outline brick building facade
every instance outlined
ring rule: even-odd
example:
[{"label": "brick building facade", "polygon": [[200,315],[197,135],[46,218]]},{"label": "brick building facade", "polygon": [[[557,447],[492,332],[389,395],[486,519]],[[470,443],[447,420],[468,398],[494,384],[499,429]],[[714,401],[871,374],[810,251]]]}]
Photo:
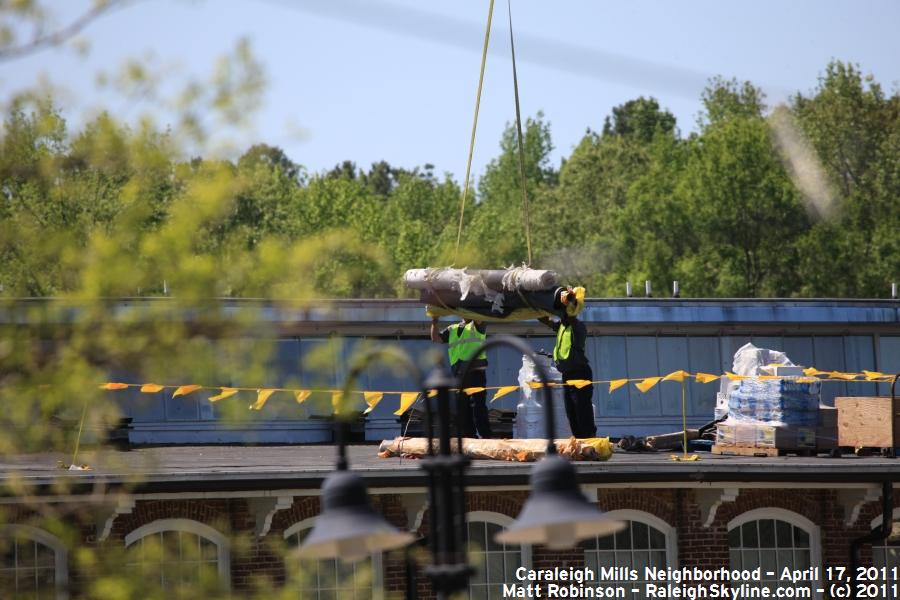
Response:
[{"label": "brick building facade", "polygon": [[[805,481],[770,481],[794,459],[778,459],[770,466],[759,460],[752,469],[739,459],[723,459],[714,465],[677,466],[663,457],[616,465],[618,456],[603,465],[578,465],[583,492],[608,514],[629,524],[624,533],[567,550],[492,546],[492,534],[515,520],[528,496],[527,464],[472,468],[467,499],[470,539],[480,574],[472,581],[472,598],[495,598],[500,583],[516,583],[515,568],[596,567],[604,565],[735,568],[769,564],[794,568],[849,566],[852,542],[872,531],[882,514],[882,482],[900,477],[890,459],[804,459],[824,466],[810,469]],[[91,575],[76,564],[72,554],[81,546],[112,550],[130,548],[148,536],[180,535],[181,544],[199,543],[201,559],[217,569],[223,585],[238,593],[267,586],[298,585],[292,576],[298,564],[283,551],[299,544],[319,513],[318,486],[327,469],[287,479],[261,474],[250,483],[229,472],[178,479],[173,468],[167,481],[145,482],[128,491],[98,499],[88,493],[56,494],[48,486],[26,503],[12,497],[2,499],[3,533],[34,542],[54,555],[55,580],[59,585],[59,598],[74,596],[90,585]],[[413,463],[397,471],[365,472],[372,504],[396,527],[414,532],[427,541],[429,517],[423,479]],[[435,597],[420,568],[409,574],[405,553],[397,552],[371,558],[372,578],[364,581],[373,598],[404,597],[411,581],[417,598]],[[354,579],[356,571],[333,564],[316,567],[312,581],[304,580],[299,598],[327,598],[340,577]],[[77,523],[78,539],[63,540],[38,526],[41,506],[51,506],[69,524]],[[879,543],[861,546],[862,565],[900,566],[898,549]],[[743,481],[726,481],[727,473],[711,476],[713,468],[732,462],[743,467]],[[648,465],[661,474],[656,482],[646,473]],[[900,516],[899,496],[892,501]]]}]

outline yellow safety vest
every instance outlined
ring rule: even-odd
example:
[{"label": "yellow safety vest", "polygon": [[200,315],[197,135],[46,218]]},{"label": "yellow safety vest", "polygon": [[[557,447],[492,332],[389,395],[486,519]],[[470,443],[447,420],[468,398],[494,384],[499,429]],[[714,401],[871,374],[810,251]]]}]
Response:
[{"label": "yellow safety vest", "polygon": [[553,353],[553,359],[557,362],[568,359],[570,354],[572,343],[572,333],[573,333],[571,325],[567,326],[560,323],[557,332],[556,342]]},{"label": "yellow safety vest", "polygon": [[[486,339],[486,335],[478,331],[475,326],[474,321],[464,325],[458,323],[450,326],[448,352],[451,366],[460,361],[467,361],[472,359],[476,350]],[[482,359],[486,359],[486,353],[482,352],[477,358]]]}]

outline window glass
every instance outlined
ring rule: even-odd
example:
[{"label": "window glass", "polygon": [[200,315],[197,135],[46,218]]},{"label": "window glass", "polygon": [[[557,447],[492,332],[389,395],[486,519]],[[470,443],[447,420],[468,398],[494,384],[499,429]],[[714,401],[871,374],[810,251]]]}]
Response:
[{"label": "window glass", "polygon": [[41,599],[46,598],[55,598],[56,590],[56,555],[53,549],[36,541],[23,537],[10,537],[0,540],[0,590],[2,597],[15,596]]},{"label": "window glass", "polygon": [[880,568],[884,568],[887,576],[883,582],[889,584],[900,583],[900,578],[892,577],[900,571],[900,545],[894,544],[878,544],[873,546],[873,566]]},{"label": "window glass", "polygon": [[192,590],[212,590],[220,586],[218,545],[200,535],[191,532],[175,530],[166,530],[149,534],[133,542],[128,546],[127,566],[150,586],[186,593]]},{"label": "window glass", "polygon": [[502,530],[502,526],[493,523],[481,521],[468,522],[468,538],[470,563],[475,567],[476,571],[469,584],[469,599],[491,600],[503,598],[502,584],[523,583],[514,577],[516,570],[523,565],[523,554],[521,546],[511,546],[495,543],[494,536]]},{"label": "window glass", "polygon": [[[761,568],[763,580],[757,584],[761,587],[772,589],[788,587],[811,589],[810,583],[791,583],[787,581],[780,581],[780,575],[784,568],[797,569],[809,569],[811,562],[810,537],[808,532],[786,521],[775,519],[760,519],[745,523],[730,530],[728,534],[730,565],[731,569],[746,570]],[[746,582],[753,584],[757,582]]]},{"label": "window glass", "polygon": [[[373,572],[372,559],[368,558],[354,563],[345,563],[337,559],[329,559],[317,561],[308,560],[299,562],[300,572],[298,577],[300,584],[300,598],[312,600],[370,600],[373,596]],[[298,548],[312,529],[305,529],[289,537],[289,541]]]},{"label": "window glass", "polygon": [[[643,522],[628,520],[625,528],[615,534],[587,541],[584,545],[586,566],[593,570],[597,577],[598,584],[611,587],[620,587],[629,599],[643,599],[645,567],[667,568],[666,537],[663,532]],[[620,581],[601,576],[601,569],[611,567],[628,567],[638,571],[639,581]]]}]

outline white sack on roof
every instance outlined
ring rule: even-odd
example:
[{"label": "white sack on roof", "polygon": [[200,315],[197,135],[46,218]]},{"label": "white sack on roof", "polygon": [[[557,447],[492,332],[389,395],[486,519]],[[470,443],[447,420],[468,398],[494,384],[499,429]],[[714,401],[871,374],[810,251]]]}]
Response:
[{"label": "white sack on roof", "polygon": [[755,376],[763,374],[761,369],[768,365],[774,365],[795,366],[784,352],[755,347],[752,343],[747,343],[739,349],[734,356],[733,367],[733,373],[744,376]]},{"label": "white sack on roof", "polygon": [[[751,343],[747,343],[736,351],[734,356],[732,369],[735,374],[751,377],[767,374],[764,368],[771,365],[790,366],[795,366],[784,352],[757,347]],[[732,381],[723,376],[720,386],[720,391],[717,395],[717,401],[714,415],[717,420],[729,413],[729,405],[732,395],[740,389],[742,382]]]}]

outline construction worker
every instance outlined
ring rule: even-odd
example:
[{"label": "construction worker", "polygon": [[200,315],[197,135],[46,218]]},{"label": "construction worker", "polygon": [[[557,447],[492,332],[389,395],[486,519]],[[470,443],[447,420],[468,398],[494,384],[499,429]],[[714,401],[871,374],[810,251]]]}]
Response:
[{"label": "construction worker", "polygon": [[[465,380],[461,382],[461,389],[473,387],[486,388],[487,355],[483,352],[477,356],[473,355],[477,349],[486,339],[486,328],[483,322],[464,319],[439,331],[438,317],[432,317],[430,335],[432,342],[448,344],[448,354],[453,376],[460,377],[466,369],[467,365],[471,364]],[[463,435],[467,437],[474,437],[476,433],[483,439],[492,437],[486,404],[486,391],[480,391],[467,396],[460,391],[465,402],[460,402],[460,406],[466,407],[460,416]]]},{"label": "construction worker", "polygon": [[[556,341],[553,353],[553,357],[556,367],[560,372],[564,382],[572,380],[593,380],[593,373],[585,352],[586,334],[586,327],[577,317],[569,315],[567,311],[563,311],[563,316],[557,321],[545,317],[538,319],[556,332]],[[580,439],[596,437],[596,431],[592,401],[593,391],[593,384],[578,388],[570,384],[564,386],[565,409],[572,433],[575,437]],[[564,308],[575,308],[578,302],[573,291],[564,289],[560,295],[560,302]]]}]

